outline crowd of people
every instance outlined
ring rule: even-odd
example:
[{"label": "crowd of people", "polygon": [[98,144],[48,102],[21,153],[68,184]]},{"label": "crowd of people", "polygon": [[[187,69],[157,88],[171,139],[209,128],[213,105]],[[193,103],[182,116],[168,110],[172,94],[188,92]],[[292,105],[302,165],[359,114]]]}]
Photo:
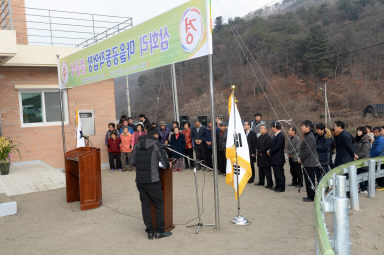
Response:
[{"label": "crowd of people", "polygon": [[[262,114],[256,112],[254,121],[244,121],[243,125],[249,148],[252,176],[248,182],[279,192],[284,192],[286,187],[286,180],[284,170],[284,166],[288,160],[292,180],[289,185],[300,189],[305,184],[307,195],[302,201],[309,202],[314,200],[316,183],[317,185],[323,176],[333,168],[351,161],[366,158],[384,156],[384,126],[380,127],[363,126],[358,127],[354,137],[345,129],[345,124],[341,121],[335,121],[333,128],[328,129],[323,123],[314,124],[308,120],[303,121],[299,127],[290,126],[285,129],[280,121],[273,121],[269,126],[262,119]],[[204,126],[198,119],[192,123],[184,122],[181,127],[177,120],[168,125],[164,120],[158,123],[151,123],[145,114],[140,114],[138,123],[134,124],[133,117],[122,116],[118,124],[109,123],[105,139],[105,144],[108,152],[111,171],[132,171],[130,164],[130,157],[140,137],[146,135],[148,128],[156,129],[156,139],[162,144],[170,148],[167,152],[174,170],[180,172],[186,169],[195,168],[205,170],[212,168],[212,140],[213,128],[216,128],[217,152],[217,164],[219,174],[224,176],[226,172],[226,152],[227,130],[228,123],[224,121],[222,117],[217,116],[214,123],[209,122]],[[367,192],[367,182],[360,183],[360,192]],[[384,180],[378,178],[377,184],[384,187]],[[258,168],[258,180],[256,183],[255,164]],[[359,169],[359,173],[367,170],[367,168]]]}]

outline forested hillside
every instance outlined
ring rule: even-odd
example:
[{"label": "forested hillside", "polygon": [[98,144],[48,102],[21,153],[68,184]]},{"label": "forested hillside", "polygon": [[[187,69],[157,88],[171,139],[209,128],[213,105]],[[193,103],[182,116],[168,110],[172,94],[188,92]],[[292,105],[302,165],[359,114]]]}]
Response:
[{"label": "forested hillside", "polygon": [[[277,119],[268,100],[269,99],[279,118],[301,120],[307,118],[320,122],[324,116],[324,97],[323,92],[324,78],[328,78],[328,100],[332,117],[348,120],[350,122],[361,122],[362,111],[368,103],[384,103],[383,81],[384,77],[384,0],[338,0],[332,1],[286,0],[276,7],[276,14],[266,16],[261,9],[254,11],[243,18],[235,18],[224,22],[221,17],[216,18],[213,35],[214,53],[213,63],[216,107],[217,113],[227,117],[227,103],[231,84],[237,85],[237,94],[240,112],[244,118],[253,118],[254,112],[262,112],[266,119]],[[173,119],[172,104],[170,66],[130,77],[132,108],[134,117],[143,111],[152,119],[169,121]],[[208,62],[206,56],[198,59],[176,64],[177,81],[180,113],[193,116],[210,113],[210,106],[208,84]]]}]

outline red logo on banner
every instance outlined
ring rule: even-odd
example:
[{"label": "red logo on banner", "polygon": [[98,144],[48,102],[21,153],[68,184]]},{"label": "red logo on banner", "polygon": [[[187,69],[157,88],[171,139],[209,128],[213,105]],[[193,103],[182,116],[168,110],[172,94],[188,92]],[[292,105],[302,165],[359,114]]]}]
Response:
[{"label": "red logo on banner", "polygon": [[185,52],[194,52],[198,47],[200,43],[203,38],[204,32],[203,18],[199,9],[195,8],[188,8],[184,13],[181,19],[179,26],[179,36],[180,42],[182,47]]}]

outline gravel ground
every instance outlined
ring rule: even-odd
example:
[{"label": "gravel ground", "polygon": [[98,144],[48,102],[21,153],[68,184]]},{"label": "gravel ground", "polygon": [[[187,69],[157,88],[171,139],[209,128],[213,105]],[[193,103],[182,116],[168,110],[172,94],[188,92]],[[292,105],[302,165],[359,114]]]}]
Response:
[{"label": "gravel ground", "polygon": [[[229,221],[237,214],[237,204],[232,188],[226,185],[224,177],[219,176],[220,210],[221,230],[217,231],[208,226],[203,227],[197,236],[194,232],[194,228],[187,228],[186,225],[197,223],[196,219],[188,221],[196,217],[197,212],[195,198],[193,172],[189,170],[174,173],[174,222],[176,226],[171,237],[158,240],[148,240],[144,231],[138,193],[134,182],[135,172],[116,172],[112,173],[107,170],[102,170],[103,196],[103,206],[94,210],[80,211],[78,202],[67,204],[65,197],[65,188],[11,197],[18,202],[18,215],[0,218],[0,238],[1,254],[151,254],[155,252],[159,254],[264,254],[269,255],[314,254],[314,211],[312,203],[304,203],[300,200],[306,195],[304,189],[300,194],[296,188],[288,187],[284,193],[276,193],[258,186],[248,184],[241,197],[242,214],[252,223],[248,226],[232,226]],[[384,223],[384,191],[378,191],[375,199],[361,198],[361,212],[351,212],[352,254],[384,254],[382,227]],[[204,213],[201,221],[207,224],[214,223],[213,177],[212,173],[199,171],[198,176],[200,196],[203,192]],[[287,183],[290,179],[286,169]]]}]

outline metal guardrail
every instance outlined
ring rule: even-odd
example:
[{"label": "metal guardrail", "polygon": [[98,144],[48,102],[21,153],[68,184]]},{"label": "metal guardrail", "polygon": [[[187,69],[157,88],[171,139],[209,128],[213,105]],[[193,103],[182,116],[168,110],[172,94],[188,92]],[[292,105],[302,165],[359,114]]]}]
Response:
[{"label": "metal guardrail", "polygon": [[[16,6],[11,6],[12,1],[8,0],[0,0],[0,30],[14,30],[25,31],[29,44],[63,45],[81,47],[87,47],[98,42],[123,31],[133,26],[132,17],[126,17],[106,15],[78,12],[74,12],[27,7],[23,8]],[[19,25],[26,21],[26,26]]]},{"label": "metal guardrail", "polygon": [[[314,202],[315,208],[316,249],[316,254],[327,255],[333,255],[350,254],[350,249],[348,211],[348,200],[345,195],[346,191],[350,192],[351,209],[355,210],[359,210],[358,190],[358,184],[364,181],[368,181],[368,197],[375,197],[375,184],[376,178],[384,177],[384,170],[381,169],[381,165],[384,161],[384,157],[377,158],[369,158],[351,162],[340,166],[327,173],[321,180],[317,188]],[[330,236],[324,219],[327,212],[334,213],[333,224],[333,236]],[[357,168],[368,167],[368,172],[357,175]],[[346,177],[341,175],[348,173],[350,179],[346,182]]]}]

